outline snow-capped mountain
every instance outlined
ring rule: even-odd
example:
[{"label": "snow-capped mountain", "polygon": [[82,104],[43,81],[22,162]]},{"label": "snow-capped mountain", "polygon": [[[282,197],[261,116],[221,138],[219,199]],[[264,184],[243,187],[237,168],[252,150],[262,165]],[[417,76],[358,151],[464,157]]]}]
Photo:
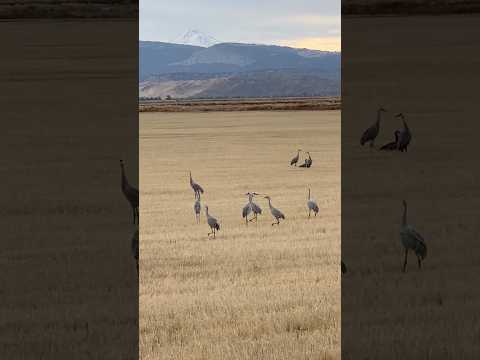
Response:
[{"label": "snow-capped mountain", "polygon": [[197,30],[193,29],[189,29],[189,30],[185,32],[182,36],[175,40],[174,42],[178,44],[198,46],[204,47],[208,47],[217,44],[221,42],[211,36],[205,34]]}]

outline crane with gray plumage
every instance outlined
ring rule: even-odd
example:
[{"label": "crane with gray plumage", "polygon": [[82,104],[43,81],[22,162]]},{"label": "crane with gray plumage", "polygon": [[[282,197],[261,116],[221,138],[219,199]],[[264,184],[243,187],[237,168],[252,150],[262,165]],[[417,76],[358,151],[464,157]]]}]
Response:
[{"label": "crane with gray plumage", "polygon": [[200,198],[200,194],[203,194],[204,192],[203,188],[198,184],[194,182],[192,178],[191,171],[189,172],[190,178],[190,184],[194,192],[196,200]]},{"label": "crane with gray plumage", "polygon": [[205,209],[207,220],[207,222],[211,230],[211,232],[207,234],[209,237],[212,233],[214,238],[215,238],[216,231],[219,231],[220,229],[220,225],[217,220],[217,219],[210,215],[209,212],[208,207],[209,206],[205,205]]},{"label": "crane with gray plumage", "polygon": [[137,276],[139,275],[139,233],[138,228],[137,228],[132,237],[131,244],[131,248],[132,254],[136,262]]},{"label": "crane with gray plumage", "polygon": [[390,142],[384,145],[379,149],[382,151],[390,151],[397,150],[398,146],[399,138],[401,132],[398,130],[394,131],[395,141]]},{"label": "crane with gray plumage", "polygon": [[297,166],[297,165],[299,158],[300,152],[303,150],[299,149],[297,151],[297,155],[292,159],[290,165],[293,166],[291,165]]},{"label": "crane with gray plumage", "polygon": [[309,211],[308,216],[310,219],[311,213],[313,210],[315,217],[319,211],[319,208],[316,202],[312,199],[311,198],[311,191],[309,187],[308,192],[307,206]]},{"label": "crane with gray plumage", "polygon": [[398,150],[402,152],[407,151],[408,149],[408,145],[410,144],[412,136],[411,132],[405,120],[405,115],[404,117],[403,113],[400,113],[396,115],[397,118],[401,118],[403,122],[404,127],[402,131],[400,132],[398,142]]},{"label": "crane with gray plumage", "polygon": [[306,152],[306,153],[308,156],[307,160],[306,158],[303,164],[298,167],[306,168],[310,168],[313,162],[309,152]]},{"label": "crane with gray plumage", "polygon": [[378,135],[380,129],[381,113],[387,111],[382,107],[380,107],[377,111],[377,119],[375,123],[366,130],[363,134],[361,138],[360,143],[362,146],[366,143],[369,142],[371,147],[375,146],[374,145],[375,140]]},{"label": "crane with gray plumage", "polygon": [[120,160],[121,172],[121,188],[124,195],[130,204],[132,209],[133,215],[133,223],[137,222],[138,225],[139,219],[139,190],[130,185],[126,176],[124,166],[123,160]]},{"label": "crane with gray plumage", "polygon": [[194,204],[194,210],[196,218],[196,222],[199,223],[200,221],[201,208],[200,195],[199,195]]},{"label": "crane with gray plumage", "polygon": [[281,219],[285,219],[285,217],[283,213],[278,209],[272,206],[271,202],[271,198],[269,196],[265,196],[266,199],[268,199],[270,211],[273,217],[275,218],[276,222],[272,223],[272,226],[276,224],[277,225],[279,225],[279,220]]},{"label": "crane with gray plumage", "polygon": [[407,224],[407,202],[403,199],[403,207],[404,207],[401,226],[400,234],[401,238],[401,242],[403,246],[405,251],[405,255],[403,267],[403,272],[407,271],[406,270],[408,254],[409,250],[413,251],[417,257],[419,270],[421,267],[421,263],[426,257],[427,253],[427,249],[426,244],[424,239],[411,225]]},{"label": "crane with gray plumage", "polygon": [[[257,216],[262,213],[262,209],[257,204],[253,202],[253,197],[256,195],[261,195],[259,194],[254,192],[252,193],[248,192],[244,195],[247,195],[249,199],[248,203],[245,205],[242,211],[242,217],[245,218],[246,224],[248,227],[248,222],[251,221],[255,220],[256,223],[257,221]],[[253,212],[253,218],[249,220],[248,219],[248,215]]]}]

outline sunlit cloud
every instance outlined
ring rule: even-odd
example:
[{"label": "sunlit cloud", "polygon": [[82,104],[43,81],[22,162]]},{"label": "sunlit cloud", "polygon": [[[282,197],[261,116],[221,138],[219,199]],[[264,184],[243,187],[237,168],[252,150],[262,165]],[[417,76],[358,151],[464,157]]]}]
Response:
[{"label": "sunlit cloud", "polygon": [[305,48],[314,50],[335,51],[341,51],[341,37],[313,37],[311,38],[303,38],[297,39],[281,40],[276,43],[279,45],[287,46],[297,48]]}]

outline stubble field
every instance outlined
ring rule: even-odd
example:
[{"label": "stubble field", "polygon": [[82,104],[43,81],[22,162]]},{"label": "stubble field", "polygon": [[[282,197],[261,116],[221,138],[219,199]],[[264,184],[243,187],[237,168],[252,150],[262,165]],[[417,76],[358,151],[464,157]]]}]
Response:
[{"label": "stubble field", "polygon": [[[340,111],[285,112],[171,113],[140,113],[140,232],[140,354],[142,359],[340,359]],[[271,226],[272,220],[266,200],[261,195],[254,200],[264,209],[256,224],[251,222],[247,228],[241,216],[241,210],[248,200],[244,194],[249,191],[271,195],[273,205],[285,213],[286,219],[278,226]],[[193,209],[194,199],[188,176],[190,169],[195,181],[204,187],[201,223],[196,225]],[[291,168],[289,162],[298,147],[311,152],[314,163],[310,169]],[[209,238],[204,209],[207,203],[211,214],[219,220],[221,228],[216,238]],[[308,219],[306,205],[308,186],[321,209],[318,217]]]}]

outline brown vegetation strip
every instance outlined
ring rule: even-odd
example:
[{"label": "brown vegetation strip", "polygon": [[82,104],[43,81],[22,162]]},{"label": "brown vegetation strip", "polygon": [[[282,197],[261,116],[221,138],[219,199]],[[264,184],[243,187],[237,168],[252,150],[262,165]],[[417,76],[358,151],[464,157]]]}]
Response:
[{"label": "brown vegetation strip", "polygon": [[341,106],[341,101],[339,97],[325,97],[321,98],[289,99],[247,100],[203,101],[178,101],[140,102],[139,107],[139,112],[197,112],[220,111],[245,111],[278,110],[339,110]]}]

